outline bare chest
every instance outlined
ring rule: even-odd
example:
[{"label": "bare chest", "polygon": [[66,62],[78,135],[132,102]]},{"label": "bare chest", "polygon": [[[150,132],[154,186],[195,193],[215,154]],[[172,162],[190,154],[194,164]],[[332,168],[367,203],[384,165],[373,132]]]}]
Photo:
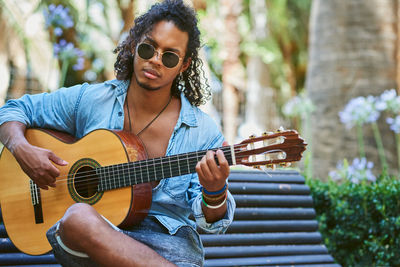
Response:
[{"label": "bare chest", "polygon": [[170,139],[177,121],[177,116],[168,116],[168,114],[163,115],[165,116],[160,116],[159,118],[146,128],[144,130],[145,124],[139,122],[135,123],[130,127],[129,124],[129,120],[125,120],[124,125],[124,129],[132,132],[136,134],[138,133],[140,134],[136,136],[142,141],[143,146],[146,151],[148,158],[152,158],[165,156],[168,145]]}]

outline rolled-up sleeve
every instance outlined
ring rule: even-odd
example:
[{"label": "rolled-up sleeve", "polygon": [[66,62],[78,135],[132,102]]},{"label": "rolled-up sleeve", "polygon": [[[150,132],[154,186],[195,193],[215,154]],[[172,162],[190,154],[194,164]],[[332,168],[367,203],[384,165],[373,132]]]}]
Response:
[{"label": "rolled-up sleeve", "polygon": [[30,127],[45,128],[60,130],[72,133],[75,128],[76,107],[83,91],[83,85],[78,85],[68,88],[62,88],[52,93],[44,93],[33,95],[25,95],[18,99],[8,101],[4,106],[0,108],[0,125],[9,121],[18,121]]},{"label": "rolled-up sleeve", "polygon": [[193,214],[197,224],[203,230],[208,233],[216,233],[218,234],[225,233],[229,226],[233,222],[234,213],[236,205],[233,197],[229,191],[227,191],[227,209],[226,213],[224,217],[218,221],[212,223],[208,223],[202,210],[202,198],[200,194],[196,197],[192,205]]}]

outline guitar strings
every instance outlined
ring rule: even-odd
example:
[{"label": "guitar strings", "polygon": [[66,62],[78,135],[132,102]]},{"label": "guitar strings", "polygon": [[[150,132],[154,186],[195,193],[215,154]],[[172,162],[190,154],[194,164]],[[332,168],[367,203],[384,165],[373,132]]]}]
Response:
[{"label": "guitar strings", "polygon": [[[105,191],[118,188],[130,186],[137,184],[146,183],[153,181],[157,181],[163,178],[169,178],[179,176],[177,175],[171,175],[173,176],[163,177],[159,179],[145,179],[144,180],[142,176],[140,180],[139,177],[135,177],[134,181],[137,181],[137,183],[132,182],[132,180],[128,177],[127,176],[127,180],[124,178],[118,177],[118,179],[111,180],[111,179],[107,182],[105,182],[108,187],[109,184],[110,188],[105,188],[104,192]],[[71,181],[65,180],[61,182],[65,182],[69,184],[80,183],[84,183],[86,187],[87,186],[95,185],[98,186],[99,182],[99,178],[97,174],[92,174],[94,175],[88,175],[85,177],[86,179],[73,180]],[[179,167],[177,168],[171,168],[172,172],[177,171]],[[154,168],[159,171],[162,169],[158,168]],[[184,173],[187,174],[193,173],[191,172],[189,173]],[[128,181],[130,183],[125,183]]]},{"label": "guitar strings", "polygon": [[[160,163],[153,161],[160,158],[154,158],[156,159],[151,159],[143,160],[144,163],[145,161],[150,164],[141,164],[136,166],[132,166],[132,165],[127,168],[123,169],[129,171],[136,169],[146,168],[150,167],[157,170],[161,170],[162,168],[157,169],[153,167],[156,166]],[[179,159],[177,158],[168,162],[173,164],[178,162],[187,160],[196,159],[200,156],[197,155],[196,156],[188,157],[183,159]],[[92,169],[92,170],[80,172],[80,174],[89,174],[89,176],[80,175],[80,178],[90,177],[93,175],[93,171],[96,169]],[[127,162],[113,165],[103,166],[99,168],[115,166],[120,166],[124,164],[128,164],[130,163],[134,164],[141,161],[135,161],[131,162]],[[71,174],[67,174],[58,177],[56,178],[60,178],[67,177],[67,179],[57,179],[57,182],[60,182],[68,180],[68,176]],[[222,148],[218,148],[221,149],[224,153],[226,152],[230,152],[230,147],[224,147]],[[178,168],[172,168],[172,170],[176,170],[180,167],[178,165]],[[190,153],[186,153],[187,156],[192,153],[194,152],[188,152]],[[235,153],[240,151],[240,149],[234,151]],[[180,154],[178,155],[180,156],[184,156],[186,154]],[[178,156],[177,154],[172,156],[167,156],[170,157]],[[236,158],[241,158],[240,156],[236,156]],[[149,162],[152,161],[151,163]]]},{"label": "guitar strings", "polygon": [[[130,170],[133,168],[138,168],[136,167],[142,168],[156,165],[156,164],[154,160],[162,159],[160,158],[154,158],[150,159],[146,159],[138,161],[126,162],[118,164],[103,166],[100,167],[100,168],[116,166],[121,166],[121,165],[130,163],[134,164],[134,163],[143,161],[143,162],[147,161],[148,162],[153,161],[153,162],[147,165],[134,166],[130,166],[132,167],[127,169]],[[241,152],[245,152],[240,148],[247,144],[240,143],[242,144],[239,144],[233,145],[234,149],[234,153]],[[167,162],[170,163],[174,163],[185,160],[189,160],[193,159],[198,158],[198,157],[197,153],[196,155],[192,157],[188,157],[185,159],[178,159],[171,161]],[[219,149],[223,151],[225,156],[225,152],[231,152],[231,146],[225,146],[217,148],[213,151],[215,151]],[[161,158],[171,158],[177,156],[181,156],[192,154],[197,152],[189,152],[187,153],[173,155]],[[60,181],[67,180],[70,174],[66,174],[66,175],[59,176],[56,178],[60,178],[67,177],[67,179],[58,179],[58,181]],[[80,172],[80,174],[84,174],[86,173],[90,174],[92,173],[94,169],[92,169],[92,170]],[[238,159],[247,157],[249,156],[245,156],[241,157],[236,155],[237,156],[234,157]],[[197,151],[200,152],[207,152],[207,150],[203,150],[205,151]]]},{"label": "guitar strings", "polygon": [[[118,187],[123,187],[133,185],[128,173],[128,180],[129,184],[121,186],[121,183],[126,183],[126,179],[120,177],[121,173],[124,177],[125,172],[135,171],[139,170],[141,177],[135,177],[134,181],[139,182],[135,184],[151,182],[148,178],[144,181],[141,169],[147,168],[147,176],[151,173],[163,172],[163,167],[156,167],[160,162],[156,162],[154,161],[161,158],[157,158],[153,159],[142,160],[147,162],[146,164],[134,166],[130,166],[124,169],[115,171],[116,170],[112,170],[107,174],[116,174],[118,178],[117,180],[109,180],[106,184],[112,184],[116,186],[118,183]],[[87,186],[99,184],[99,176],[94,169],[88,171],[80,172],[80,174],[87,174],[85,175],[80,175],[76,183],[85,183]],[[57,177],[67,177],[67,179],[57,179],[56,182],[58,184],[66,182],[68,184],[74,183],[74,179],[72,182],[68,178],[71,174],[67,174]],[[199,154],[194,156],[181,159],[170,160],[168,163],[176,163],[176,162],[194,159],[199,159]],[[172,175],[172,173],[176,173],[177,170],[181,170],[180,166],[170,168],[170,173],[172,176],[165,177],[168,178],[174,177],[180,175]],[[234,154],[238,152],[243,151],[241,148],[244,144],[233,145],[234,149]],[[216,149],[221,149],[224,153],[232,151],[230,146],[225,146]],[[195,152],[189,152],[189,153],[170,156],[169,157],[189,155]],[[128,163],[120,163],[122,164],[108,165],[111,166],[120,166]],[[241,159],[249,156],[236,156],[237,159]],[[129,162],[132,163],[139,162],[141,161]],[[149,166],[152,169],[149,172]],[[192,173],[191,171],[185,174]],[[159,180],[163,178],[154,180]]]},{"label": "guitar strings", "polygon": [[[147,160],[150,164],[131,166],[128,168],[114,170],[110,170],[107,174],[120,175],[124,176],[126,172],[133,171],[139,173],[141,177],[135,177],[135,181],[142,181],[138,183],[144,183],[142,174],[146,174],[140,170],[147,168],[147,176],[150,174],[163,173],[164,167],[155,167],[160,166],[159,162],[153,161],[150,163],[151,159]],[[99,174],[95,173],[95,169],[85,172],[79,174],[85,173],[89,175],[79,175],[79,181],[82,182],[93,180],[97,183],[99,179],[98,178]],[[173,175],[172,173],[180,172],[181,170],[180,166],[170,167],[170,172],[171,176],[165,177],[160,178],[168,178],[172,177],[179,176],[179,174]],[[125,178],[115,177],[113,178],[118,178],[113,180],[109,180],[109,184],[113,183],[114,184],[118,183],[120,186],[121,182],[126,182]],[[180,161],[189,160],[195,158],[199,158],[197,157],[188,158],[181,160],[168,161],[171,163],[175,163]],[[69,179],[58,179],[57,182],[62,182],[68,180]],[[248,156],[239,156],[235,158],[240,159]],[[112,166],[120,166],[127,163],[121,163],[123,164],[111,165]],[[146,182],[150,182],[151,180],[146,179]],[[128,173],[128,179],[130,179],[131,175],[130,177]],[[276,150],[276,152],[280,152],[280,150]],[[185,174],[192,173],[191,171]],[[90,179],[83,179],[88,177]]]},{"label": "guitar strings", "polygon": [[[159,168],[158,168],[154,166],[160,165],[154,161],[150,163],[151,159],[148,160],[144,160],[151,164],[146,164],[135,166],[129,166],[129,167],[122,170],[122,172],[128,172],[133,170],[134,171],[138,169],[149,168],[150,166],[152,174],[154,169],[154,173],[162,171],[163,167]],[[96,172],[95,174],[95,169],[79,173],[82,174],[89,174],[87,175],[80,175],[79,178],[79,182],[84,182],[94,180],[96,184],[97,183],[99,179],[99,178]],[[193,159],[198,159],[198,155],[197,155],[193,157],[188,157],[185,159],[180,159],[172,160],[168,163],[176,163],[180,161],[188,160]],[[170,168],[171,172],[171,173],[176,172],[176,171],[182,169],[179,166]],[[230,147],[222,147],[224,148],[220,148],[224,153],[230,151]],[[65,181],[70,182],[68,179],[57,179],[56,181],[57,183],[61,183]],[[113,174],[123,174],[119,169],[116,173],[114,169]],[[237,159],[239,159],[247,157],[248,156],[236,156]],[[70,176],[70,174],[65,174],[67,175],[59,176],[60,177],[66,177]],[[235,153],[242,150],[235,149]],[[120,164],[115,164],[117,165],[109,165],[111,166],[115,166]],[[186,154],[180,154],[180,156],[184,155]],[[238,145],[236,146],[240,147],[242,146]],[[138,172],[141,174],[144,172]],[[119,179],[120,182],[123,179]],[[144,183],[143,178],[142,176],[142,180]],[[130,163],[134,163],[136,162],[132,162]],[[127,163],[123,163],[121,164],[125,164]],[[140,179],[135,179],[138,180]]]},{"label": "guitar strings", "polygon": [[[138,161],[126,162],[112,165],[102,166],[99,168],[111,167],[115,166],[116,169],[118,167],[116,166],[121,166],[125,164],[134,164],[136,163],[143,162],[143,163],[137,166],[132,166],[132,165],[128,168],[125,168],[125,170],[130,170],[138,168],[152,167],[154,169],[153,165],[154,166],[159,164],[162,162],[154,162],[157,160],[161,160],[162,158],[151,158],[153,159],[147,159]],[[190,157],[178,159],[178,158],[169,161],[168,163],[176,163],[180,161],[182,162],[186,160],[198,159],[199,155],[195,155]],[[244,152],[241,148],[245,144],[236,144],[238,145],[234,145],[234,153],[240,152]],[[165,158],[171,158],[179,156],[182,157],[192,154],[197,152],[188,152],[188,153],[173,155],[165,157],[162,157]],[[229,146],[223,146],[225,147],[216,148],[223,151],[225,156],[225,152],[231,152],[231,147]],[[79,173],[81,174],[88,174],[92,175],[93,172],[96,168],[93,169],[88,171],[83,171]],[[235,158],[239,159],[244,158],[250,156],[240,156],[236,155]],[[59,176],[56,178],[60,178],[67,177],[67,179],[70,174],[66,174],[66,175]],[[197,151],[199,152],[206,152],[200,157],[204,156],[207,151],[205,150],[203,151]],[[66,179],[59,179],[56,181],[61,181],[66,180]],[[148,162],[145,165],[144,162]],[[79,177],[83,177],[85,176],[81,176]]]}]

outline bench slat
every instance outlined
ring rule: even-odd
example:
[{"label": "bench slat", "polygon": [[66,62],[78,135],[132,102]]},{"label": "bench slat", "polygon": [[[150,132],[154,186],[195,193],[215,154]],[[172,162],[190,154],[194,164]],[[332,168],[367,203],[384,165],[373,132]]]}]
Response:
[{"label": "bench slat", "polygon": [[269,256],[296,255],[319,254],[328,254],[326,247],[322,245],[272,245],[266,246],[235,246],[213,247],[206,247],[205,250],[207,259],[216,258],[239,257]]},{"label": "bench slat", "polygon": [[210,259],[205,262],[205,267],[220,266],[220,267],[225,266],[250,266],[254,265],[258,266],[263,265],[268,266],[272,266],[284,264],[289,264],[294,265],[298,264],[329,263],[334,263],[333,258],[329,255],[302,255],[300,256],[282,256],[260,257],[233,258],[217,259]]},{"label": "bench slat", "polygon": [[262,207],[253,208],[243,207],[238,207],[235,211],[234,220],[264,220],[268,219],[268,220],[291,219],[314,219],[316,216],[316,211],[312,208],[282,208],[266,207],[268,208]]},{"label": "bench slat", "polygon": [[269,171],[265,172],[261,171],[245,170],[244,171],[240,170],[232,170],[229,176],[229,181],[232,182],[232,181],[239,182],[239,181],[244,182],[250,182],[273,183],[292,183],[305,184],[305,178],[296,171],[285,170],[281,171],[280,170],[276,171]]},{"label": "bench slat", "polygon": [[0,253],[13,252],[18,252],[18,250],[15,246],[11,241],[9,238],[0,238]]},{"label": "bench slat", "polygon": [[53,254],[46,254],[37,256],[33,256],[22,253],[7,253],[5,254],[0,254],[0,263],[1,265],[22,264],[47,264],[56,263],[56,261]]},{"label": "bench slat", "polygon": [[201,237],[204,246],[226,246],[226,244],[233,245],[259,245],[282,244],[320,244],[322,240],[321,234],[318,232],[294,232],[292,233],[257,233],[235,234],[228,234],[218,235],[202,234]]},{"label": "bench slat", "polygon": [[310,195],[310,190],[308,186],[303,184],[299,184],[267,183],[260,183],[238,182],[229,182],[229,191],[234,194],[273,194],[296,195]]},{"label": "bench slat", "polygon": [[237,207],[247,207],[251,206],[260,207],[313,207],[313,201],[311,196],[300,196],[296,195],[292,196],[284,195],[233,195],[236,202]]},{"label": "bench slat", "polygon": [[318,231],[318,222],[315,220],[289,220],[269,221],[259,220],[257,221],[233,221],[231,225],[228,229],[226,233],[244,233],[267,232],[301,232],[299,231],[309,232]]}]

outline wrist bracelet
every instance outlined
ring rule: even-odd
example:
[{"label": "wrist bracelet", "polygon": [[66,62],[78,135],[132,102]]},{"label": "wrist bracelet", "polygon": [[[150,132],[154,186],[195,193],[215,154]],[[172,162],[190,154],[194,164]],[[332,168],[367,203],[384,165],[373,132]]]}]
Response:
[{"label": "wrist bracelet", "polygon": [[202,193],[202,196],[204,200],[208,203],[220,203],[226,196],[227,192],[226,190],[223,194],[216,196],[210,196],[206,194]]},{"label": "wrist bracelet", "polygon": [[204,205],[208,208],[213,209],[217,209],[223,206],[226,202],[227,198],[227,193],[226,196],[222,202],[220,204],[213,206],[206,203],[203,197],[202,196],[202,201]]},{"label": "wrist bracelet", "polygon": [[221,189],[217,191],[207,191],[203,186],[203,192],[209,195],[217,195],[222,193],[226,190],[227,186],[227,183],[225,183],[224,187]]}]

